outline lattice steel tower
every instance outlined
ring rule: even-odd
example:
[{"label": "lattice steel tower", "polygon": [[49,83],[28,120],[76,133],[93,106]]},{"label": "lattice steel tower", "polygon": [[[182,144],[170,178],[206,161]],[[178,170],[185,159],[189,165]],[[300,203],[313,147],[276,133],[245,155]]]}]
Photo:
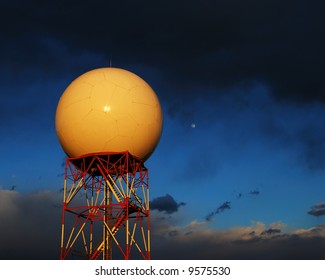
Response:
[{"label": "lattice steel tower", "polygon": [[61,242],[60,259],[76,259],[80,258],[89,259],[150,259],[150,216],[148,171],[144,164],[153,152],[159,141],[161,135],[163,118],[159,101],[155,93],[147,83],[136,75],[126,70],[114,68],[100,68],[88,72],[75,79],[67,88],[61,96],[56,113],[56,129],[60,143],[68,157],[65,164],[63,195]]}]

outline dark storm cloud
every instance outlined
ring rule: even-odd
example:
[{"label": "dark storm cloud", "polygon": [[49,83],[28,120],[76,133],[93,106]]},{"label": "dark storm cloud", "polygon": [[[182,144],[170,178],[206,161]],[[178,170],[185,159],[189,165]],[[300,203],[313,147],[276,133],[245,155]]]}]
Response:
[{"label": "dark storm cloud", "polygon": [[[96,67],[108,66],[111,57],[114,66],[128,69],[140,75],[156,89],[167,114],[189,125],[194,122],[193,117],[203,119],[209,126],[216,120],[223,122],[244,111],[263,105],[246,97],[256,85],[263,85],[276,100],[287,101],[300,104],[317,101],[325,102],[325,87],[323,82],[325,55],[323,51],[325,43],[324,17],[321,12],[324,8],[324,2],[288,1],[242,1],[238,0],[222,1],[164,1],[160,3],[149,1],[135,2],[131,0],[119,1],[46,1],[27,1],[15,0],[4,3],[0,9],[1,38],[4,43],[0,45],[0,80],[2,101],[0,105],[0,124],[5,127],[14,120],[53,123],[46,116],[49,110],[53,116],[60,95],[69,82],[82,73]],[[307,138],[303,135],[299,139],[299,131],[282,133],[280,120],[262,122],[256,115],[263,131],[280,143],[291,138],[302,145],[301,160],[311,169],[325,169],[325,159],[318,150],[325,151],[323,135]],[[254,137],[256,127],[252,126],[250,133],[244,135],[242,142],[250,135]],[[198,165],[199,170],[211,170]],[[243,135],[233,135],[233,139],[237,139]],[[223,96],[228,98],[224,104]]]},{"label": "dark storm cloud", "polygon": [[[158,69],[164,78],[183,89],[194,84],[212,85],[219,88],[238,87],[249,87],[252,82],[258,81],[268,86],[276,98],[298,102],[324,100],[323,66],[325,58],[324,53],[324,19],[321,12],[324,8],[324,2],[290,1],[245,1],[235,0],[219,2],[213,1],[166,1],[155,3],[151,1],[98,1],[91,3],[87,1],[62,1],[50,2],[32,1],[26,2],[17,0],[8,2],[2,6],[0,21],[2,28],[1,35],[5,44],[1,44],[1,62],[13,72],[30,70],[31,66],[39,72],[58,73],[73,71],[79,73],[84,71],[87,67],[77,60],[83,57],[91,65],[96,55],[108,59],[111,55],[118,65],[141,65]],[[193,93],[181,91],[188,99],[193,98]]]},{"label": "dark storm cloud", "polygon": [[20,193],[14,190],[0,190],[0,219],[1,223],[0,242],[0,259],[59,259],[60,229],[60,225],[61,207],[54,207],[60,203],[60,198],[57,193],[46,191],[38,192],[27,194]]},{"label": "dark storm cloud", "polygon": [[268,115],[264,120],[260,122],[259,127],[260,132],[265,136],[269,143],[272,143],[285,149],[290,149],[295,152],[297,161],[299,162],[311,171],[325,170],[325,133],[323,129],[325,124],[324,105],[315,104],[302,108],[301,106],[299,109],[291,107],[281,108],[282,115],[276,111],[272,112],[268,111]]},{"label": "dark storm cloud", "polygon": [[308,211],[308,214],[318,217],[318,216],[322,216],[325,215],[325,203],[320,203],[312,206],[310,211]]},{"label": "dark storm cloud", "polygon": [[161,212],[164,212],[168,214],[171,214],[178,211],[179,207],[183,206],[186,204],[184,202],[178,203],[175,200],[171,195],[167,194],[164,196],[158,197],[154,199],[150,202],[150,208],[153,210],[157,210]]},{"label": "dark storm cloud", "polygon": [[318,125],[312,124],[309,126],[302,129],[298,132],[297,136],[301,143],[301,152],[300,159],[304,161],[305,165],[311,170],[325,170],[325,133],[321,130],[324,130],[321,128],[324,123],[321,118]]}]

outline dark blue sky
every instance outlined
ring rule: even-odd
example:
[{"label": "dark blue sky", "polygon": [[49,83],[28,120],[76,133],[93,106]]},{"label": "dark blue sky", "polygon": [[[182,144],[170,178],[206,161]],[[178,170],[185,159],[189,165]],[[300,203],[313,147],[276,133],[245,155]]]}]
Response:
[{"label": "dark blue sky", "polygon": [[[153,230],[153,258],[234,258],[325,258],[324,250],[320,250],[325,238],[325,109],[325,58],[324,3],[320,1],[241,1],[237,0],[223,1],[27,1],[12,0],[2,4],[0,11],[0,97],[0,148],[1,158],[0,181],[0,222],[7,230],[1,232],[0,245],[0,258],[57,258],[60,232],[60,206],[64,155],[56,136],[54,124],[55,110],[61,94],[74,78],[92,69],[111,65],[129,70],[139,75],[153,87],[161,101],[164,113],[164,130],[159,146],[146,164],[150,172]],[[177,248],[172,256],[167,248]],[[45,220],[50,221],[51,227],[43,225]],[[21,245],[16,239],[25,240]]]}]

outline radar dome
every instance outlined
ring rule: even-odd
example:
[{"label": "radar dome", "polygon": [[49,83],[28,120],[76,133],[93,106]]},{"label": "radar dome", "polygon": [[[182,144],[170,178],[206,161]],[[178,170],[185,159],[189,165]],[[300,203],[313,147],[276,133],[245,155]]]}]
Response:
[{"label": "radar dome", "polygon": [[114,152],[123,152],[127,151],[145,161],[150,157],[157,145],[161,136],[163,119],[161,106],[153,89],[140,77],[126,70],[108,67],[92,70],[76,78],[64,91],[58,103],[55,120],[56,130],[60,143],[68,157],[76,157],[91,153]]}]

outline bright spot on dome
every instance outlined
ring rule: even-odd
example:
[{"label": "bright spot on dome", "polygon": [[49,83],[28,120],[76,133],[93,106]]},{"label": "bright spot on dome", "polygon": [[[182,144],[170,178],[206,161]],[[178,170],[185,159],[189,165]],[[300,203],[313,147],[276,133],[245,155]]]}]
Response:
[{"label": "bright spot on dome", "polygon": [[104,108],[104,112],[107,113],[110,111],[111,107],[109,105],[105,105]]},{"label": "bright spot on dome", "polygon": [[196,128],[196,124],[194,123],[192,123],[191,126],[191,128],[194,128],[192,129]]}]

